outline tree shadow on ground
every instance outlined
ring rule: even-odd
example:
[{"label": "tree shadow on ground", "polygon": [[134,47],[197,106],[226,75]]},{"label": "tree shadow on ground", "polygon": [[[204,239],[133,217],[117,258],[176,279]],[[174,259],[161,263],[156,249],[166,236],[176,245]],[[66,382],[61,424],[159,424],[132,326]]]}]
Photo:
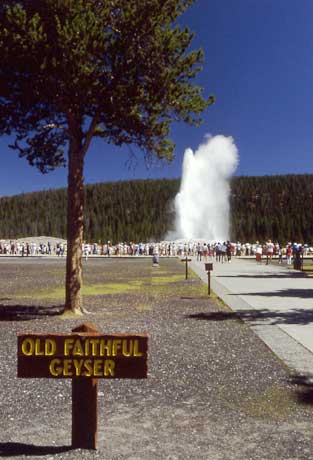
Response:
[{"label": "tree shadow on ground", "polygon": [[259,319],[261,325],[265,322],[270,325],[285,324],[298,324],[303,325],[313,323],[313,309],[290,309],[287,311],[274,311],[266,309],[261,309],[257,310],[253,309],[247,310],[237,310],[236,312],[228,311],[205,312],[201,312],[185,316],[188,319],[193,319],[211,321],[243,320],[252,322],[256,325]]},{"label": "tree shadow on ground", "polygon": [[5,443],[0,443],[0,457],[22,456],[24,455],[35,456],[54,455],[66,452],[73,449],[71,446],[38,446],[31,444],[20,443],[10,442]]},{"label": "tree shadow on ground", "polygon": [[206,299],[206,300],[208,299],[208,295],[200,295],[198,296],[181,296],[180,299],[183,300],[202,300]]},{"label": "tree shadow on ground", "polygon": [[230,275],[217,275],[214,277],[219,278],[237,278],[258,279],[288,279],[293,278],[291,279],[300,278],[307,278],[307,273],[305,272],[289,272],[289,271],[285,273],[287,274],[281,274],[283,273],[277,274],[272,273],[264,274],[252,274]]},{"label": "tree shadow on ground", "polygon": [[0,321],[25,321],[42,318],[61,315],[65,308],[59,305],[47,306],[40,306],[18,305],[10,305],[0,304]]},{"label": "tree shadow on ground", "polygon": [[233,296],[250,296],[273,297],[284,297],[305,298],[312,298],[313,300],[313,289],[300,289],[294,288],[296,289],[283,289],[274,291],[262,292],[245,292],[231,293],[228,295]]},{"label": "tree shadow on ground", "polygon": [[313,375],[307,375],[295,374],[289,379],[289,383],[296,386],[296,395],[297,401],[301,404],[309,405],[313,405]]}]

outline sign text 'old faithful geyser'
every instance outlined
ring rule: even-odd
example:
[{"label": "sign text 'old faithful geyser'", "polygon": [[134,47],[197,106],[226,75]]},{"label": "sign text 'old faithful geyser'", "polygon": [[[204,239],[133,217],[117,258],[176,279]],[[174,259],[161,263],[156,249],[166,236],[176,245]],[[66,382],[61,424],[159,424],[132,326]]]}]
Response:
[{"label": "sign text 'old faithful geyser'", "polygon": [[127,334],[107,335],[78,333],[80,334],[18,334],[18,377],[27,378],[41,377],[46,378],[73,378],[78,377],[101,378],[147,378],[147,359],[148,337],[143,334]]}]

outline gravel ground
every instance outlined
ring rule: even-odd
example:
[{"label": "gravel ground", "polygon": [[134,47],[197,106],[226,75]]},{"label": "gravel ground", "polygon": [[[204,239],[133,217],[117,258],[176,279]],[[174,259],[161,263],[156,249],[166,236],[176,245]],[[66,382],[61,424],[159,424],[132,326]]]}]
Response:
[{"label": "gravel ground", "polygon": [[[65,319],[57,314],[62,305],[65,260],[15,259],[0,259],[0,347],[1,353],[0,380],[0,456],[20,459],[29,458],[58,459],[139,459],[282,460],[313,459],[313,393],[310,383],[298,384],[301,376],[291,376],[288,370],[254,334],[247,325],[234,318],[222,320],[214,312],[228,309],[223,304],[207,299],[205,286],[194,276],[184,281],[184,265],[175,259],[162,259],[159,268],[152,268],[150,259],[89,259],[84,266],[85,293],[84,305],[91,312],[82,319]],[[71,450],[71,382],[67,380],[37,379],[16,379],[16,332],[67,332],[85,320],[92,322],[103,332],[147,332],[149,336],[149,375],[147,380],[99,380],[99,447],[97,451]]]}]

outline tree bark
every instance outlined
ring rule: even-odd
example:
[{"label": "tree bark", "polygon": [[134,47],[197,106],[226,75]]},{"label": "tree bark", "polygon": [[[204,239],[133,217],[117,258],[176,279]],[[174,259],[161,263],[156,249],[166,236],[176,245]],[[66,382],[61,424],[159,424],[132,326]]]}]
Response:
[{"label": "tree bark", "polygon": [[82,287],[82,251],[83,237],[84,183],[83,171],[84,165],[84,153],[82,147],[82,138],[80,125],[69,119],[69,127],[71,132],[68,159],[68,198],[67,221],[67,249],[66,272],[66,289],[65,312],[71,311],[76,314],[82,314],[83,310],[81,289]]}]

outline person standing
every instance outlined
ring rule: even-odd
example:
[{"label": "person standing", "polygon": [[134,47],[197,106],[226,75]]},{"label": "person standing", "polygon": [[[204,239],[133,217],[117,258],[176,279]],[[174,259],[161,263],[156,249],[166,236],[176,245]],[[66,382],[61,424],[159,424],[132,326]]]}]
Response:
[{"label": "person standing", "polygon": [[85,243],[84,242],[83,248],[83,252],[85,259],[86,263],[88,261],[89,251],[89,245]]},{"label": "person standing", "polygon": [[227,248],[226,242],[223,242],[221,245],[221,259],[222,263],[226,262],[226,258]]},{"label": "person standing", "polygon": [[215,247],[216,262],[220,262],[221,260],[222,248],[222,244],[219,242],[218,242]]},{"label": "person standing", "polygon": [[227,241],[226,246],[226,250],[227,260],[229,264],[231,261],[231,245],[230,241]]},{"label": "person standing", "polygon": [[290,244],[287,246],[286,255],[287,261],[287,265],[291,265],[292,255],[292,248]]},{"label": "person standing", "polygon": [[201,243],[199,242],[198,241],[197,248],[197,261],[201,261],[203,252],[203,247]]},{"label": "person standing", "polygon": [[256,262],[258,263],[262,263],[262,254],[263,250],[262,249],[262,245],[259,244],[259,241],[257,241],[256,244],[255,255],[256,253]]},{"label": "person standing", "polygon": [[204,243],[203,248],[203,255],[205,263],[207,261],[208,251],[208,247],[206,243]]},{"label": "person standing", "polygon": [[271,240],[268,240],[267,244],[266,245],[267,262],[266,263],[268,264],[272,262],[272,260],[274,249],[274,245]]},{"label": "person standing", "polygon": [[282,248],[279,246],[277,250],[278,256],[278,263],[281,264],[282,264]]}]

